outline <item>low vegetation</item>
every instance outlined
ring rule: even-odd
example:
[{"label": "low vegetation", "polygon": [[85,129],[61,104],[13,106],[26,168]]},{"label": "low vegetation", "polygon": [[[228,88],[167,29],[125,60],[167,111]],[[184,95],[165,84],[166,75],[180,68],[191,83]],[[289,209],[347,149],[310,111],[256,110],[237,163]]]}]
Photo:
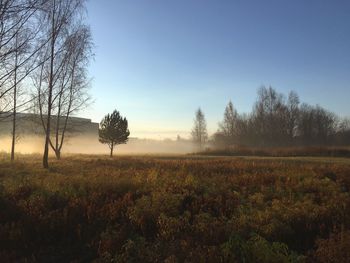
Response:
[{"label": "low vegetation", "polygon": [[254,147],[236,146],[219,149],[214,149],[208,148],[203,151],[195,153],[196,155],[221,156],[249,156],[272,157],[302,157],[300,156],[309,157],[350,157],[350,147],[332,147],[320,146],[298,147]]},{"label": "low vegetation", "polygon": [[50,169],[41,169],[41,156],[19,156],[16,162],[12,163],[5,158],[0,163],[0,256],[2,262],[222,262],[346,262],[350,255],[350,160],[339,158],[268,158],[162,157],[158,156],[104,158],[96,156],[69,156],[60,161],[53,161]]}]

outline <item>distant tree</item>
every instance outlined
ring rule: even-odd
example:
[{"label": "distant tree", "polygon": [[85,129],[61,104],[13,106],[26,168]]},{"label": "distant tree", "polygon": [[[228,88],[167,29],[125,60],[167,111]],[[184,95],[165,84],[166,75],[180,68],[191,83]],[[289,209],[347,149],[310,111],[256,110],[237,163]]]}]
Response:
[{"label": "distant tree", "polygon": [[192,130],[192,137],[193,141],[197,144],[200,150],[204,147],[203,146],[207,140],[208,138],[206,123],[205,117],[203,113],[200,108],[195,112],[194,126]]},{"label": "distant tree", "polygon": [[128,127],[128,122],[126,118],[123,118],[117,110],[114,110],[112,114],[107,114],[100,123],[99,134],[99,141],[104,144],[108,145],[110,149],[110,157],[114,156],[113,155],[114,146],[120,144],[124,144],[128,141],[128,137],[130,134]]},{"label": "distant tree", "polygon": [[338,145],[350,145],[350,120],[349,118],[345,118],[338,121],[338,123],[336,141]]},{"label": "distant tree", "polygon": [[261,146],[272,146],[279,145],[284,142],[287,136],[286,127],[286,116],[287,108],[284,102],[284,95],[279,93],[271,87],[267,88],[263,86],[258,91],[258,97],[253,110],[254,126],[255,131],[257,140]]},{"label": "distant tree", "polygon": [[219,132],[220,132],[226,137],[227,143],[232,144],[236,142],[237,136],[237,126],[238,114],[231,101],[229,101],[229,102],[225,109],[223,122],[219,123]]},{"label": "distant tree", "polygon": [[219,124],[219,128],[217,133],[213,135],[212,140],[215,147],[220,148],[228,148],[232,143],[236,145],[254,147],[274,147],[297,146],[328,146],[339,145],[346,146],[350,145],[350,120],[340,118],[335,114],[317,105],[313,106],[305,103],[301,103],[298,94],[292,91],[286,96],[272,88],[263,86],[258,90],[257,99],[254,105],[252,112],[247,114],[238,114],[234,108],[231,102],[226,107],[223,121]]},{"label": "distant tree", "polygon": [[330,112],[318,105],[313,106],[303,103],[300,108],[298,128],[298,135],[303,145],[330,145],[337,131],[338,122],[337,117],[334,113]]},{"label": "distant tree", "polygon": [[296,137],[298,120],[299,116],[299,104],[300,102],[299,97],[297,93],[293,91],[291,91],[288,96],[287,107],[287,132],[290,143],[293,143],[294,138]]},{"label": "distant tree", "polygon": [[253,114],[239,114],[236,122],[237,138],[237,144],[242,145],[254,146],[259,144],[260,143],[256,140],[260,138],[257,135],[257,131],[255,127],[254,116],[251,115]]}]

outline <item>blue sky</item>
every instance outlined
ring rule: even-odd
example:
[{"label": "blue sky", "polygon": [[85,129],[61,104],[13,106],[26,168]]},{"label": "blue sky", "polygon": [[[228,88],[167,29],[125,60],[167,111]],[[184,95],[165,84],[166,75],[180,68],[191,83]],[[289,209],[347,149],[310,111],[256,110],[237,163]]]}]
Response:
[{"label": "blue sky", "polygon": [[317,103],[342,116],[350,116],[350,1],[294,0],[268,0],[264,1],[234,0],[89,0],[88,5],[88,22],[91,26],[95,44],[95,60],[91,63],[90,72],[93,79],[91,93],[95,101],[89,109],[81,114],[98,122],[107,113],[117,109],[128,118],[132,136],[158,138],[174,137],[178,134],[188,137],[192,126],[195,111],[199,106],[205,112],[210,133],[215,132],[227,102],[231,99],[239,112],[249,112],[254,104],[257,89],[262,85],[271,86],[281,92],[297,91],[303,101],[313,104]]}]

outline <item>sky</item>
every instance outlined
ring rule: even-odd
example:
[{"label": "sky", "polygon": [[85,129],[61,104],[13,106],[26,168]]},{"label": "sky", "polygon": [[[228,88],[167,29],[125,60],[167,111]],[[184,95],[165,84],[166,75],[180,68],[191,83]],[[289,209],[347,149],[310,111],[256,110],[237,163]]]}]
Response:
[{"label": "sky", "polygon": [[95,57],[89,68],[91,79],[91,94],[95,102],[80,115],[98,122],[108,113],[116,109],[128,119],[131,136],[156,139],[175,138],[177,134],[183,137],[189,137],[193,124],[194,114],[198,106],[202,109],[207,120],[209,135],[215,132],[222,117],[226,105],[230,99],[241,114],[250,112],[256,99],[257,89],[263,85],[271,86],[283,94],[293,90],[299,94],[301,101],[313,104],[319,104],[341,116],[350,116],[350,1],[344,0],[263,0],[126,0],[89,0],[87,5],[88,15],[87,22],[91,27],[95,45]]}]

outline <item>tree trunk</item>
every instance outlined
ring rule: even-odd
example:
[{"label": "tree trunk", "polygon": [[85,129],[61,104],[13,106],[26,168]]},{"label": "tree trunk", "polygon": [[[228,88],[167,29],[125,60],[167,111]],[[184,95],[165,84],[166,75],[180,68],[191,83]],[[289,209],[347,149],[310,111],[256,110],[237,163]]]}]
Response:
[{"label": "tree trunk", "polygon": [[[16,116],[17,98],[17,74],[18,54],[16,50],[15,58],[15,62],[14,81],[14,87],[13,106],[13,119],[12,136],[11,155],[11,159],[12,163],[14,161],[15,153],[16,135]],[[16,38],[16,49],[17,47],[17,36]]]},{"label": "tree trunk", "polygon": [[48,128],[46,130],[45,145],[43,159],[43,166],[44,168],[48,168],[49,167],[48,160],[49,147],[50,133],[51,112],[51,104],[52,90],[50,90],[49,93],[49,101],[48,108],[47,123],[46,127]]},{"label": "tree trunk", "polygon": [[[70,88],[70,96],[69,103],[66,116],[65,115],[64,123],[61,136],[60,144],[59,145],[57,140],[58,138],[58,131],[56,134],[56,145],[57,149],[61,154],[61,150],[63,146],[65,135],[71,110],[73,98],[72,92],[73,92],[74,84],[73,80],[71,83]],[[72,81],[73,79],[74,79],[75,67],[75,63],[73,64],[72,75]],[[60,96],[60,100],[61,102],[61,99],[62,93]],[[59,122],[58,121],[57,127],[59,126]],[[58,115],[59,118],[60,114],[60,112]],[[62,103],[59,103],[59,104],[60,105]],[[60,159],[60,155],[59,158],[57,159]]]},{"label": "tree trunk", "polygon": [[[11,154],[11,161],[14,161],[15,153],[16,136],[16,100],[14,100],[14,104],[13,119],[12,136]],[[16,88],[15,86],[14,92],[16,93]]]},{"label": "tree trunk", "polygon": [[112,158],[113,157],[113,153],[114,145],[113,143],[112,146],[110,148],[110,157]]},{"label": "tree trunk", "polygon": [[11,160],[13,163],[15,156],[15,152],[16,136],[16,112],[13,112],[13,119],[12,138],[11,155]]},{"label": "tree trunk", "polygon": [[45,145],[43,159],[43,165],[44,169],[49,167],[48,161],[49,145],[50,135],[51,117],[52,99],[53,79],[54,75],[53,70],[54,72],[54,61],[55,41],[55,0],[54,3],[52,13],[52,27],[51,44],[50,65],[49,87],[48,106],[46,132]]},{"label": "tree trunk", "polygon": [[56,150],[55,153],[57,161],[58,160],[62,159],[61,158],[61,151],[60,150]]}]

